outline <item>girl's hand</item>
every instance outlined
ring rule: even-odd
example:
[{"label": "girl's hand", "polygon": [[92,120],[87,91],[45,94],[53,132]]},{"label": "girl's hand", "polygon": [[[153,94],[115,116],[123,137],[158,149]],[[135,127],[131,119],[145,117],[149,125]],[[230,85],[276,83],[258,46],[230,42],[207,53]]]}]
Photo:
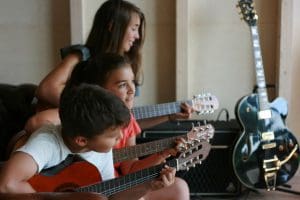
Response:
[{"label": "girl's hand", "polygon": [[186,103],[182,103],[181,106],[181,112],[170,115],[169,116],[169,120],[172,121],[179,119],[190,119],[192,115],[192,114],[194,111],[193,107]]},{"label": "girl's hand", "polygon": [[175,144],[176,144],[174,148],[164,150],[164,151],[157,153],[157,154],[160,159],[160,163],[165,162],[165,160],[171,156],[176,156],[178,153],[179,152],[186,149],[187,147],[187,143],[185,139],[183,138],[178,138],[175,140]]}]

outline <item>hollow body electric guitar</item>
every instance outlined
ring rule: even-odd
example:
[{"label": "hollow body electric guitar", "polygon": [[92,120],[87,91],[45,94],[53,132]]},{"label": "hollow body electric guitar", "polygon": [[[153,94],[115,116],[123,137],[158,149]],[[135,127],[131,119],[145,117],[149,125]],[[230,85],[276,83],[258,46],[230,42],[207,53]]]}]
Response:
[{"label": "hollow body electric guitar", "polygon": [[[175,147],[175,142],[176,138],[184,138],[188,144],[189,145],[195,142],[200,141],[209,141],[214,135],[214,127],[210,124],[205,124],[207,125],[195,126],[193,127],[191,131],[190,131],[186,134],[178,136],[157,140],[136,145],[123,148],[115,149],[113,151],[113,155],[114,163],[118,163],[123,161],[141,157],[141,156],[145,156],[171,148]],[[185,150],[183,149],[179,149],[179,151]]]},{"label": "hollow body electric guitar", "polygon": [[216,108],[217,110],[219,105],[218,101],[216,97],[210,94],[198,94],[200,95],[195,95],[193,99],[191,100],[174,102],[158,104],[154,105],[141,106],[133,107],[132,110],[131,110],[134,116],[137,120],[142,119],[150,118],[160,116],[172,114],[177,113],[181,111],[180,107],[181,103],[186,102],[193,107],[193,108],[198,115],[202,114],[206,114],[213,113]]},{"label": "hollow body electric guitar", "polygon": [[257,16],[254,11],[252,0],[239,0],[238,5],[243,15],[243,19],[247,22],[250,27],[255,61],[256,81],[258,88],[257,93],[244,97],[237,103],[236,110],[236,116],[243,127],[244,131],[241,135],[236,144],[233,153],[233,164],[235,173],[241,182],[246,186],[250,188],[264,188],[268,190],[275,190],[276,186],[284,184],[293,177],[298,168],[298,162],[297,158],[299,154],[299,149],[297,141],[293,135],[287,128],[284,121],[287,115],[287,104],[285,100],[281,98],[277,98],[271,103],[269,103],[266,87],[263,65],[260,48],[257,24]]},{"label": "hollow body electric guitar", "polygon": [[101,182],[101,176],[98,172],[97,168],[85,161],[78,161],[71,164],[55,174],[51,176],[50,175],[38,174],[28,180],[29,184],[38,192],[61,192],[65,191],[84,192],[95,192],[100,193],[106,196],[109,196],[133,187],[137,185],[154,179],[160,176],[161,170],[165,164],[178,170],[187,170],[199,163],[208,156],[211,146],[206,140],[192,144],[186,151],[181,153],[178,157],[171,160],[166,161],[166,163],[145,169],[117,178]]}]

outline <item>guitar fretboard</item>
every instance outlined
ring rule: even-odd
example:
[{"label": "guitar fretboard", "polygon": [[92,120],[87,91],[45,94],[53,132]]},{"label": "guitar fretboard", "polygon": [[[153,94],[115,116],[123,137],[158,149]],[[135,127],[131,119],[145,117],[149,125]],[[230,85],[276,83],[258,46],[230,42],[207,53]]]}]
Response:
[{"label": "guitar fretboard", "polygon": [[[143,106],[133,107],[132,110],[131,110],[136,120],[141,119],[150,118],[158,116],[162,116],[177,113],[181,111],[180,106],[182,102],[180,101],[176,102],[166,103],[153,105]],[[190,100],[186,101],[185,102],[192,106],[192,101]]]},{"label": "guitar fretboard", "polygon": [[103,194],[106,196],[110,196],[114,194],[125,190],[132,187],[150,180],[152,180],[160,175],[160,172],[164,165],[166,165],[166,164],[171,167],[175,167],[175,169],[177,165],[177,161],[178,160],[175,159],[171,160],[166,162],[168,163],[166,163],[149,168],[130,174],[114,179],[95,184],[84,187],[79,188],[75,191],[82,192],[95,192]]},{"label": "guitar fretboard", "polygon": [[[177,137],[176,135],[176,137],[172,137],[155,141],[149,142],[142,144],[140,144],[124,148],[116,149],[113,150],[113,155],[114,163],[122,162],[122,161],[144,156],[158,152],[160,152],[166,149],[171,148],[174,146],[174,142]],[[180,137],[186,138],[188,138],[184,135]]]},{"label": "guitar fretboard", "polygon": [[252,40],[254,55],[254,57],[256,73],[256,82],[258,87],[257,91],[259,98],[259,102],[260,110],[266,110],[270,109],[267,92],[266,87],[266,83],[265,79],[263,63],[261,53],[260,43],[259,38],[257,25],[252,25],[251,27],[250,25]]}]

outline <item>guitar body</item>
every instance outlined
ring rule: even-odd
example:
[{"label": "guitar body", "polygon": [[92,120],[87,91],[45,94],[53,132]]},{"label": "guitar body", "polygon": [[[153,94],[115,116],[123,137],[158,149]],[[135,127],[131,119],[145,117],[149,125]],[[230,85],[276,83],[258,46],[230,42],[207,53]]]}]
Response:
[{"label": "guitar body", "polygon": [[164,163],[144,169],[116,178],[103,181],[95,166],[85,161],[79,161],[70,163],[68,162],[64,162],[60,165],[48,169],[42,172],[45,174],[39,174],[34,176],[27,182],[38,192],[63,192],[67,191],[72,192],[83,192],[88,193],[92,192],[99,193],[107,197],[117,193],[154,179],[160,176],[161,172],[165,165],[172,167],[177,170],[187,170],[206,159],[212,146],[206,141],[196,141],[188,148],[179,154],[176,158],[168,160]]},{"label": "guitar body", "polygon": [[[274,132],[274,139],[272,142],[276,143],[276,147],[271,149],[272,154],[277,156],[280,161],[284,160],[288,156],[289,156],[293,148],[297,145],[297,141],[290,131],[286,128],[284,119],[285,119],[287,112],[287,103],[282,98],[278,98],[270,104],[271,118],[265,119],[258,119],[259,107],[259,98],[257,94],[252,94],[252,95],[244,97],[237,103],[236,110],[236,115],[244,130],[236,144],[233,153],[233,164],[235,172],[241,182],[246,186],[250,188],[266,188],[266,183],[264,177],[263,161],[265,154],[262,146],[267,143],[262,138],[262,133],[267,132]],[[299,154],[299,148],[298,147],[295,155],[279,168],[277,172],[276,185],[281,185],[287,182],[294,175],[298,168],[298,160],[294,157]]]},{"label": "guitar body", "polygon": [[85,186],[96,183],[101,181],[101,177],[99,173],[97,168],[93,165],[85,161],[79,161],[73,163],[56,174],[51,176],[48,175],[38,174],[34,176],[28,181],[31,186],[38,192],[56,192],[75,191],[75,189],[80,187]]}]

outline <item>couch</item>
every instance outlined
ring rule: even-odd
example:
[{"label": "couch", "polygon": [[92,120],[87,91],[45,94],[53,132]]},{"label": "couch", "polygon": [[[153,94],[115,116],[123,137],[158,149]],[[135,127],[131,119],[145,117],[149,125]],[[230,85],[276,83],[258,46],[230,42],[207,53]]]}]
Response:
[{"label": "couch", "polygon": [[26,122],[35,112],[35,106],[33,102],[35,91],[37,87],[35,84],[23,84],[17,85],[5,84],[1,83],[0,86],[0,147],[0,161],[5,161],[8,157],[8,145],[12,138],[23,129]]}]

